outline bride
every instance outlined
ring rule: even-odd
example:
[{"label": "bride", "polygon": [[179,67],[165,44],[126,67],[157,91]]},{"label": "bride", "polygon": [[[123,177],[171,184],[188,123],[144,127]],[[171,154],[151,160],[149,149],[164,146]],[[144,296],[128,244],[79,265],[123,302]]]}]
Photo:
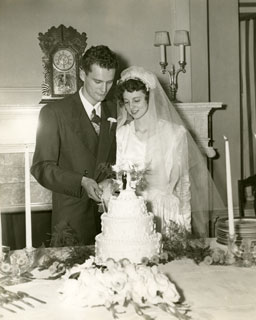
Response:
[{"label": "bride", "polygon": [[[146,176],[147,184],[143,190],[136,190],[146,198],[149,209],[155,214],[157,230],[163,232],[166,225],[173,221],[191,231],[198,236],[207,236],[209,232],[209,212],[214,209],[223,209],[223,203],[209,173],[205,157],[186,128],[177,111],[168,98],[155,75],[141,67],[133,66],[122,72],[117,87],[118,106],[117,145],[116,164],[118,165],[128,161],[147,166],[148,170]],[[207,177],[208,185],[205,185],[205,177]]]},{"label": "bride", "polygon": [[191,231],[191,206],[190,201],[191,197],[189,176],[188,169],[188,152],[186,130],[183,126],[172,121],[169,109],[171,105],[168,99],[165,95],[158,81],[154,75],[140,67],[131,67],[122,72],[120,80],[117,87],[117,93],[120,114],[118,118],[116,162],[117,166],[127,162],[148,167],[146,178],[147,183],[145,189],[136,191],[142,194],[147,202],[150,211],[154,212],[157,231],[162,231],[170,220],[184,226],[187,230]]},{"label": "bride", "polygon": [[[209,232],[209,212],[215,207],[223,207],[223,203],[215,187],[207,168],[206,159],[202,154],[191,135],[185,127],[181,118],[168,98],[155,75],[141,67],[133,66],[122,72],[117,87],[118,108],[117,131],[116,135],[117,143],[116,165],[122,167],[123,163],[129,162],[148,169],[146,173],[146,185],[141,189],[136,189],[137,193],[142,194],[147,202],[148,208],[155,215],[157,231],[163,232],[172,220],[187,230],[198,236],[207,236]],[[204,185],[206,180],[201,177],[208,177],[208,185]]]},{"label": "bride", "polygon": [[170,109],[171,104],[160,85],[156,77],[151,73],[140,67],[130,67],[122,72],[117,88],[117,95],[119,103],[119,112],[117,132],[116,136],[117,140],[117,147],[116,162],[117,166],[127,162],[147,167],[146,182],[146,187],[142,190],[137,190],[137,193],[141,193],[147,202],[149,210],[153,212],[155,216],[157,231],[162,231],[170,220],[184,226],[187,230],[191,231],[191,208],[190,201],[191,197],[189,176],[188,169],[188,150],[186,132],[185,127],[172,121],[170,113]]}]

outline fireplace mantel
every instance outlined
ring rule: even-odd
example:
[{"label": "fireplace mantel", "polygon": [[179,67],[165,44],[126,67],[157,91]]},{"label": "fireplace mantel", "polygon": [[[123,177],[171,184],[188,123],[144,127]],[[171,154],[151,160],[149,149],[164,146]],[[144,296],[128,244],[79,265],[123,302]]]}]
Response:
[{"label": "fireplace mantel", "polygon": [[176,108],[186,125],[195,140],[203,153],[209,158],[213,158],[216,154],[216,152],[213,146],[209,146],[212,142],[212,138],[209,134],[209,124],[211,120],[211,116],[214,110],[222,108],[222,103],[218,102],[214,102],[204,103],[179,103],[175,104]]}]

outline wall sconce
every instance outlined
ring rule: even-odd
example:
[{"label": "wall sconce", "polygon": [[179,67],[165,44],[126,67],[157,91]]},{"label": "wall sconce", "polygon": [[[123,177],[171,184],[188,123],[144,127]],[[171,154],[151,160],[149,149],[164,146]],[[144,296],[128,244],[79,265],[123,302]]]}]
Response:
[{"label": "wall sconce", "polygon": [[179,46],[180,50],[179,67],[176,72],[174,64],[171,65],[171,69],[170,71],[166,69],[168,63],[166,57],[166,47],[171,45],[168,31],[159,31],[155,32],[155,41],[154,45],[160,47],[160,64],[162,73],[164,74],[167,72],[169,76],[170,87],[171,93],[171,101],[176,101],[176,95],[178,87],[178,76],[180,72],[186,73],[185,66],[186,65],[185,58],[185,46],[189,46],[190,44],[188,31],[184,30],[176,30],[174,37],[174,45]]}]

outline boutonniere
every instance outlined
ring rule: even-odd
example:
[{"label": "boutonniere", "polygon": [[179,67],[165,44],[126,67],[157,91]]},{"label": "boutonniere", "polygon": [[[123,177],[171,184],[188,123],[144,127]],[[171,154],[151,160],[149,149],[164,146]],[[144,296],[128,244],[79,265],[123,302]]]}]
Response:
[{"label": "boutonniere", "polygon": [[111,130],[113,123],[117,123],[117,119],[110,117],[106,120],[110,122],[110,130]]}]

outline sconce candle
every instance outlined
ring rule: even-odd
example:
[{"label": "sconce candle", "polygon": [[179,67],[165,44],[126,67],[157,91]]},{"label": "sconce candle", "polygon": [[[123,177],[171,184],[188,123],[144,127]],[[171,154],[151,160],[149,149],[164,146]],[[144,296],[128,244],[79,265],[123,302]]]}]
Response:
[{"label": "sconce candle", "polygon": [[160,45],[160,63],[165,63],[166,61],[166,50],[165,45]]},{"label": "sconce candle", "polygon": [[155,41],[154,45],[160,47],[160,64],[166,65],[166,46],[169,46],[170,44],[169,33],[166,31],[159,31],[155,32]]},{"label": "sconce candle", "polygon": [[233,237],[235,232],[234,231],[234,221],[233,204],[232,191],[231,172],[230,156],[229,143],[228,139],[224,135],[225,145],[225,150],[226,170],[226,179],[227,191],[228,211],[228,216],[229,234],[232,238]]},{"label": "sconce candle", "polygon": [[185,46],[182,44],[179,45],[180,51],[180,60],[179,60],[182,64],[185,60]]},{"label": "sconce candle", "polygon": [[26,246],[27,250],[32,248],[32,230],[31,216],[31,212],[30,185],[30,173],[29,154],[29,150],[28,145],[25,145],[25,221],[26,241]]}]

